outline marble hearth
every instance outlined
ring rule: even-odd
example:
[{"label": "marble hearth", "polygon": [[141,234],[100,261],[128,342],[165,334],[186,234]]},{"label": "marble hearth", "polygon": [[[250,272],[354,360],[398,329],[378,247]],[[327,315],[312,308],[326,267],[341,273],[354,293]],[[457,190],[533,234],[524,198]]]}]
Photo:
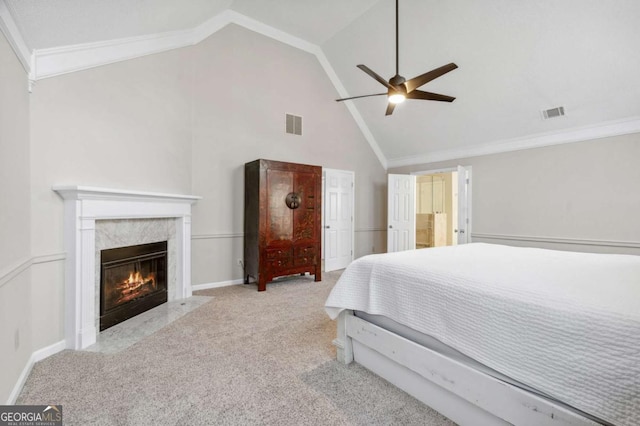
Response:
[{"label": "marble hearth", "polygon": [[168,240],[169,283],[168,290],[169,302],[191,297],[191,207],[201,196],[166,194],[80,186],[53,186],[54,190],[64,199],[65,209],[64,237],[67,254],[65,280],[65,337],[68,349],[84,349],[94,344],[98,333],[99,303],[99,253],[101,249],[160,240]]}]

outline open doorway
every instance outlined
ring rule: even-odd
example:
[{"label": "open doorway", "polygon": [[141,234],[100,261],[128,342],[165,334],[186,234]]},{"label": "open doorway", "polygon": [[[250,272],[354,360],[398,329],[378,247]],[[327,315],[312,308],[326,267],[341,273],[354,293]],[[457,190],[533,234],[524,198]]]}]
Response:
[{"label": "open doorway", "polygon": [[[454,168],[417,172],[408,175],[398,174],[388,174],[388,213],[387,252],[392,252],[443,245],[465,244],[471,242],[469,237],[471,232],[471,200],[472,178],[471,167],[458,166]],[[422,203],[420,214],[431,214],[420,219],[433,222],[432,229],[436,227],[436,220],[441,228],[447,230],[442,232],[438,243],[429,239],[436,239],[436,234],[419,236],[421,246],[417,245],[417,203]],[[437,177],[427,178],[424,183],[425,194],[418,201],[417,178],[425,175],[438,175]],[[451,207],[449,212],[447,205],[447,187],[451,187],[450,200]],[[452,181],[451,185],[447,185],[448,180]],[[444,238],[445,244],[440,243]],[[429,226],[429,222],[422,228]]]},{"label": "open doorway", "polygon": [[458,218],[458,180],[457,171],[420,175],[416,176],[416,248],[423,248],[456,245],[458,241],[456,237]]}]

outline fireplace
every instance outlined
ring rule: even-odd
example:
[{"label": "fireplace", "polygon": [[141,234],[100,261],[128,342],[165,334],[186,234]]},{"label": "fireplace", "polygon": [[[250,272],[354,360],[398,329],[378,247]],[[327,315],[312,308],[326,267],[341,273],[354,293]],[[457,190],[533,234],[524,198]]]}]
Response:
[{"label": "fireplace", "polygon": [[101,331],[166,302],[168,298],[167,285],[167,241],[109,249],[100,251],[101,266],[100,281],[100,316],[99,327]]},{"label": "fireplace", "polygon": [[172,232],[158,238],[139,242],[168,240],[169,254],[169,264],[168,297],[169,301],[191,297],[191,215],[192,205],[202,197],[191,195],[155,193],[151,192],[92,187],[77,185],[57,185],[52,188],[64,199],[64,237],[66,254],[65,305],[65,339],[67,348],[78,350],[84,349],[96,343],[99,330],[100,292],[100,250],[138,243],[124,238],[120,244],[104,246],[97,242],[96,228],[103,221],[140,220],[144,222],[161,218],[173,221]]}]

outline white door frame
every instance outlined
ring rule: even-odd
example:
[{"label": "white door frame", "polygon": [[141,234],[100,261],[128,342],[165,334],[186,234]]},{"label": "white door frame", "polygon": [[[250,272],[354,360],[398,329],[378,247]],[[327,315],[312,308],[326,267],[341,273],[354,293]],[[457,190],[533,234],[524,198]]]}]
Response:
[{"label": "white door frame", "polygon": [[[472,166],[462,166],[469,171],[468,175],[466,207],[467,225],[465,230],[467,237],[467,241],[468,243],[472,242],[471,234],[472,232]],[[410,175],[429,175],[443,173],[458,172],[458,166],[446,168],[411,172]],[[461,217],[461,209],[462,203],[458,202],[458,216]]]},{"label": "white door frame", "polygon": [[321,222],[322,230],[321,241],[322,261],[325,261],[325,231],[326,233],[325,222],[326,178],[326,171],[333,172],[347,173],[351,175],[353,184],[351,194],[352,217],[351,224],[351,263],[354,259],[355,247],[355,172],[353,171],[336,169],[326,168],[323,167],[322,172],[322,200],[321,207],[322,215]]}]

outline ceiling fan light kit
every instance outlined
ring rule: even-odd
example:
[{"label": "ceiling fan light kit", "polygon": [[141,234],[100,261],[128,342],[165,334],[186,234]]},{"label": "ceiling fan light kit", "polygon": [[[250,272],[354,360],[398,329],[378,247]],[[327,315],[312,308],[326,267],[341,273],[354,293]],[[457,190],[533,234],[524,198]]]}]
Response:
[{"label": "ceiling fan light kit", "polygon": [[404,94],[396,93],[394,94],[389,95],[388,100],[390,103],[397,104],[404,102],[406,100],[406,96]]},{"label": "ceiling fan light kit", "polygon": [[456,63],[451,63],[427,72],[411,79],[407,80],[399,74],[398,21],[398,0],[396,1],[396,73],[388,82],[372,70],[363,64],[356,66],[388,89],[386,93],[380,93],[350,97],[335,100],[338,102],[367,97],[387,95],[389,103],[385,115],[392,115],[396,104],[401,103],[406,99],[428,100],[446,102],[453,102],[456,98],[449,96],[418,90],[417,89],[427,83],[457,68]]}]

